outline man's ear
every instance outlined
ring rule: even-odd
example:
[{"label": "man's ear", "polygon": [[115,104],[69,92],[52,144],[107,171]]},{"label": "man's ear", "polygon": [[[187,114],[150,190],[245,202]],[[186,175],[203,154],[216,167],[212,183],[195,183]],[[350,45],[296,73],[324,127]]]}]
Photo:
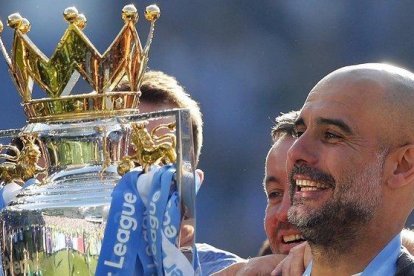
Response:
[{"label": "man's ear", "polygon": [[394,152],[391,155],[389,160],[392,171],[391,175],[388,179],[387,183],[390,188],[395,189],[403,186],[414,181],[414,144],[409,144],[411,145],[406,145],[399,148]]},{"label": "man's ear", "polygon": [[202,185],[204,178],[204,172],[200,169],[196,169],[196,171],[195,171],[199,177],[200,179],[200,186]]}]

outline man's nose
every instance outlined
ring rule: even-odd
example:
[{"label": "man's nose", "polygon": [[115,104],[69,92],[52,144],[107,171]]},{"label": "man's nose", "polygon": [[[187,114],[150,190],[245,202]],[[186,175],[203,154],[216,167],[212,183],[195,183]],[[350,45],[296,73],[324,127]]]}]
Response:
[{"label": "man's nose", "polygon": [[288,189],[287,191],[285,191],[282,201],[279,207],[276,215],[277,215],[278,220],[284,222],[288,221],[287,216],[288,218],[288,211],[291,205],[290,200],[289,193]]},{"label": "man's nose", "polygon": [[318,149],[318,144],[316,140],[312,136],[305,131],[293,144],[288,151],[288,170],[294,167],[292,165],[304,163],[311,165],[316,163],[318,159],[317,157]]}]

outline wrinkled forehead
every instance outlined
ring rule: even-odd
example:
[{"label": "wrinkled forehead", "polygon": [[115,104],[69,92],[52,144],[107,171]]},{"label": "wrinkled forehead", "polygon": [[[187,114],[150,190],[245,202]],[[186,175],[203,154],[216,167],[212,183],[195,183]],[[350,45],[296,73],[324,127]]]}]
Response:
[{"label": "wrinkled forehead", "polygon": [[323,79],[311,91],[306,100],[301,110],[300,118],[305,121],[320,118],[339,119],[350,125],[357,127],[362,123],[365,125],[371,123],[375,123],[382,114],[381,104],[384,98],[385,85],[380,81],[369,78],[365,76],[357,76],[346,74],[340,74]]},{"label": "wrinkled forehead", "polygon": [[355,100],[362,101],[361,104],[367,101],[377,101],[383,97],[389,84],[379,73],[368,71],[352,71],[348,72],[341,72],[329,75],[322,79],[310,92],[306,101],[322,98],[325,100],[330,100],[335,99],[344,103],[351,102],[355,103]]},{"label": "wrinkled forehead", "polygon": [[272,146],[268,153],[268,158],[278,159],[284,161],[280,163],[285,163],[287,156],[288,149],[289,149],[294,142],[295,140],[291,135],[287,134],[283,134]]}]

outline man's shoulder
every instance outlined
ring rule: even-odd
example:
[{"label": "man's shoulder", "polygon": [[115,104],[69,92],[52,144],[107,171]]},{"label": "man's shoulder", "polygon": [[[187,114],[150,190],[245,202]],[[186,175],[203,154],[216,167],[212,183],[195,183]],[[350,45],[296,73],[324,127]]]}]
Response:
[{"label": "man's shoulder", "polygon": [[239,262],[243,262],[245,260],[233,253],[219,249],[215,247],[208,244],[202,243],[197,243],[196,246],[197,250],[202,271],[202,275],[209,275],[233,264]]},{"label": "man's shoulder", "polygon": [[219,249],[211,245],[204,243],[196,243],[196,247],[199,255],[200,261],[204,260],[205,261],[213,261],[223,259],[231,259],[235,261],[235,262],[239,261],[243,261],[245,260],[235,254],[232,253],[221,249]]},{"label": "man's shoulder", "polygon": [[410,254],[406,248],[402,247],[401,253],[398,258],[397,261],[397,265],[396,276],[413,275],[414,275],[414,256]]}]

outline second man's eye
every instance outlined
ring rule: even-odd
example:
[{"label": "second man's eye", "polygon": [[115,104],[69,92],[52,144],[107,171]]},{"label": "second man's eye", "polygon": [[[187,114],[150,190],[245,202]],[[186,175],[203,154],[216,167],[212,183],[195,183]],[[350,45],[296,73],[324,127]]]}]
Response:
[{"label": "second man's eye", "polygon": [[299,137],[305,132],[303,130],[299,129],[294,129],[294,134],[293,132],[294,137]]},{"label": "second man's eye", "polygon": [[279,191],[272,191],[268,193],[267,194],[268,200],[275,200],[279,199],[283,197],[283,192]]}]

